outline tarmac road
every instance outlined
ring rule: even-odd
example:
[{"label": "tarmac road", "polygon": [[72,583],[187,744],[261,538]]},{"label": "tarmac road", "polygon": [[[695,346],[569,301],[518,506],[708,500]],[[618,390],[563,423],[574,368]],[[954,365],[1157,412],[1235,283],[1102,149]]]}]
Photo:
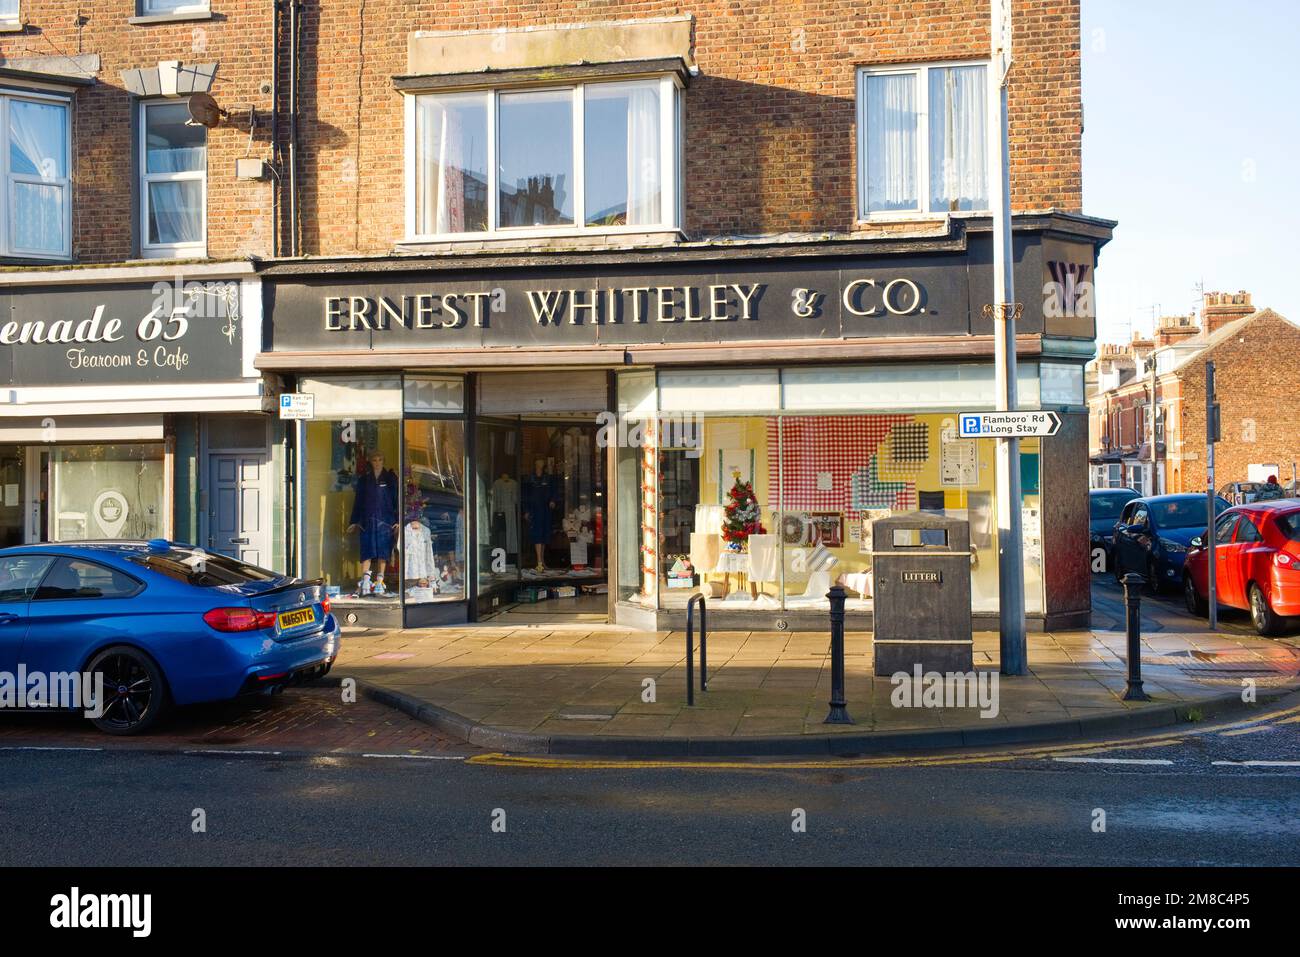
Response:
[{"label": "tarmac road", "polygon": [[[646,865],[650,864],[879,865],[1292,865],[1300,863],[1300,700],[1298,696],[1269,716],[1146,739],[1030,750],[797,763],[645,764],[458,754],[452,749],[418,757],[275,753],[213,749],[164,750],[1,750],[0,865],[119,865],[347,864]],[[193,830],[200,809],[207,830]],[[1104,811],[1105,832],[1093,829]],[[793,829],[801,811],[806,830]]]}]

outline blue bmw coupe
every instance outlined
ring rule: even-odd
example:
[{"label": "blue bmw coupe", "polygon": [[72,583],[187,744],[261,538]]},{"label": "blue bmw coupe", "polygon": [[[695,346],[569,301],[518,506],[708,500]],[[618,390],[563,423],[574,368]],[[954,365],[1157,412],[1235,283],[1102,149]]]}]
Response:
[{"label": "blue bmw coupe", "polygon": [[[62,706],[47,694],[59,675],[78,675],[92,688],[103,687],[85,712],[101,730],[116,734],[138,734],[153,726],[171,706],[223,700],[251,693],[266,693],[328,673],[337,655],[341,635],[322,582],[299,580],[190,546],[158,539],[145,542],[115,541],[32,545],[0,549],[0,689],[8,688],[0,703],[13,705],[15,687],[28,705]],[[32,689],[47,688],[45,701]]]}]

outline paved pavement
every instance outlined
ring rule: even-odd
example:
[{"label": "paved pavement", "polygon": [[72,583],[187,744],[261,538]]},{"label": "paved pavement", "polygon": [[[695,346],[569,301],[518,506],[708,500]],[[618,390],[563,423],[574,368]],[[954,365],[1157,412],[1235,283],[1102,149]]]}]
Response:
[{"label": "paved pavement", "polygon": [[[640,761],[494,755],[397,760],[334,754],[311,757],[249,753],[142,753],[110,738],[105,752],[0,751],[0,865],[200,865],[350,864],[637,865],[658,864],[1131,866],[1300,865],[1300,695],[1285,706],[1243,722],[1183,726],[1176,734],[994,751],[811,761]],[[1146,875],[1142,892],[1184,891]],[[195,811],[203,811],[204,830],[194,830]]]},{"label": "paved pavement", "polygon": [[[684,635],[679,632],[645,632],[594,624],[491,626],[347,634],[333,674],[393,693],[389,698],[469,741],[509,750],[654,752],[657,741],[669,752],[679,744],[743,754],[746,743],[763,742],[759,753],[779,753],[782,741],[845,735],[846,747],[870,749],[871,735],[891,745],[987,742],[1028,727],[1063,737],[1080,734],[1086,721],[1114,718],[1113,725],[1174,720],[1174,707],[1182,714],[1240,695],[1244,678],[1253,681],[1262,698],[1300,686],[1300,641],[1263,639],[1231,623],[1216,634],[1166,601],[1144,605],[1143,674],[1152,703],[1123,702],[1125,679],[1123,609],[1116,587],[1100,576],[1095,584],[1096,618],[1093,630],[1029,635],[1030,676],[1000,679],[997,715],[978,707],[895,707],[892,680],[873,677],[870,634],[851,631],[846,638],[846,692],[854,725],[824,725],[831,688],[827,634],[802,632],[716,632],[709,635],[709,690],[690,708],[685,703]],[[975,634],[976,670],[994,674],[999,664],[996,633]]]}]

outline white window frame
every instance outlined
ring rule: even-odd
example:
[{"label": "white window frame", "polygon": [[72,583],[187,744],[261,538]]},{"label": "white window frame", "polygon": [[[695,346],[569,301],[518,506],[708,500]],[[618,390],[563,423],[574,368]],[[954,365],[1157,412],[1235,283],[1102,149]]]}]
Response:
[{"label": "white window frame", "polygon": [[[0,214],[0,255],[16,258],[40,260],[67,260],[71,258],[72,194],[71,180],[72,160],[72,102],[70,97],[0,89],[0,148],[3,152],[4,202]],[[64,176],[54,180],[12,172],[10,165],[10,104],[16,100],[63,106],[66,122],[65,135]],[[46,250],[26,250],[14,245],[12,233],[12,215],[15,205],[16,183],[61,187],[64,193],[63,249],[56,254]]]},{"label": "white window frame", "polygon": [[[991,77],[990,62],[986,59],[941,61],[930,63],[859,67],[856,86],[857,158],[857,219],[859,223],[866,223],[895,220],[929,220],[951,216],[988,216],[988,209],[929,211],[930,198],[929,85],[929,70],[957,67],[981,66],[985,67],[986,95]],[[868,212],[867,175],[866,81],[868,76],[915,75],[917,84],[917,164],[918,210]],[[991,163],[993,145],[986,131],[986,155]]]},{"label": "white window frame", "polygon": [[[682,85],[675,76],[636,76],[580,81],[556,85],[486,88],[473,90],[435,89],[417,91],[405,94],[405,176],[406,190],[405,243],[450,243],[542,237],[563,237],[680,232],[683,219],[682,183],[683,149],[681,132],[684,127]],[[660,192],[660,219],[659,223],[612,226],[586,226],[585,192],[584,91],[589,86],[656,81],[660,96],[659,116],[661,181]],[[499,178],[499,96],[523,92],[551,92],[563,90],[572,94],[574,224],[561,226],[498,226]],[[472,232],[418,233],[419,211],[416,206],[416,181],[420,174],[417,129],[418,100],[422,96],[463,93],[481,94],[487,104],[488,230]]]},{"label": "white window frame", "polygon": [[193,14],[210,12],[210,0],[179,0],[139,0],[138,8],[140,16],[148,17]]},{"label": "white window frame", "polygon": [[12,15],[0,14],[0,29],[7,30],[16,30],[22,27],[22,4],[21,0],[15,0],[15,9]]},{"label": "white window frame", "polygon": [[[147,173],[147,113],[152,108],[184,102],[184,98],[159,98],[140,101],[137,132],[138,154],[137,179],[140,199],[139,206],[140,251],[143,258],[207,258],[207,230],[208,166],[207,137],[205,131],[204,170],[176,173]],[[198,180],[202,183],[202,240],[194,243],[157,244],[149,242],[149,184],[156,182],[176,182]]]}]

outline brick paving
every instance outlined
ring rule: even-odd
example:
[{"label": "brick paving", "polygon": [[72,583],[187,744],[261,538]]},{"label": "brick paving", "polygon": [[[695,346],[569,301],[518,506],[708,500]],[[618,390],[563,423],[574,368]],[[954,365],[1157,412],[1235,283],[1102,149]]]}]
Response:
[{"label": "brick paving", "polygon": [[[684,635],[679,632],[646,632],[577,623],[571,624],[365,632],[346,636],[334,674],[389,688],[495,729],[536,734],[716,737],[791,735],[971,727],[996,722],[1006,726],[1120,713],[1148,705],[1120,700],[1125,687],[1124,634],[1113,631],[1078,631],[1029,635],[1030,676],[1000,680],[1000,714],[984,718],[973,708],[898,708],[891,705],[891,679],[873,677],[870,634],[857,631],[846,636],[846,691],[854,726],[824,726],[831,685],[826,633],[780,632],[718,632],[709,634],[710,691],[696,696],[696,707],[685,706]],[[1243,635],[1157,631],[1143,637],[1145,687],[1156,705],[1189,704],[1230,693],[1248,676],[1262,688],[1300,688],[1300,650],[1287,643]],[[976,670],[997,672],[998,636],[994,633],[975,634]],[[645,679],[655,681],[655,701],[642,700]]]},{"label": "brick paving", "polygon": [[66,714],[0,713],[0,748],[50,746],[183,750],[196,749],[233,749],[299,751],[336,754],[385,753],[425,754],[446,752],[472,753],[478,750],[441,734],[433,727],[359,695],[356,703],[344,704],[339,688],[297,687],[278,695],[178,709],[150,734],[134,737],[115,737],[100,732],[79,716]]}]

